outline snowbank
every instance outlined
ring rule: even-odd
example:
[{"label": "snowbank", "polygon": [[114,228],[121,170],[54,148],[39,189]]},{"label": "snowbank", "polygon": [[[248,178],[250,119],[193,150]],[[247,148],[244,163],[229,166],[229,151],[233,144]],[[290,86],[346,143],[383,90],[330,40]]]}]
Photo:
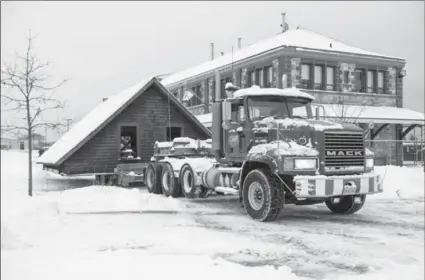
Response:
[{"label": "snowbank", "polygon": [[[298,277],[287,268],[283,267],[275,268],[271,266],[259,267],[248,267],[232,263],[219,259],[213,259],[207,256],[179,255],[157,255],[137,250],[125,250],[121,251],[90,252],[74,255],[54,255],[47,252],[37,252],[29,251],[24,254],[7,253],[8,257],[2,266],[1,278],[9,280],[18,279],[68,280],[83,279],[124,279],[128,280],[137,279],[174,279],[197,280],[201,278],[205,280],[230,279],[242,279],[246,280],[255,279],[278,279],[295,280],[306,279]],[[193,273],[197,271],[202,273]]]},{"label": "snowbank", "polygon": [[381,175],[381,180],[383,180],[383,193],[378,194],[369,196],[368,199],[397,199],[424,198],[424,172],[423,167],[414,167],[382,166],[375,167],[375,172]]}]

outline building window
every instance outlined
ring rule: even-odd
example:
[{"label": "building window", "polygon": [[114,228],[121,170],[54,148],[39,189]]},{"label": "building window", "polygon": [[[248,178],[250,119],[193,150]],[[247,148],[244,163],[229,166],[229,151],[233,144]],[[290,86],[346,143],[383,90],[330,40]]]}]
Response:
[{"label": "building window", "polygon": [[257,74],[258,80],[258,85],[263,88],[264,86],[264,71],[263,69],[259,69],[258,72],[258,76]]},{"label": "building window", "polygon": [[120,131],[120,157],[123,158],[134,158],[138,156],[137,141],[137,127],[135,126],[121,126]]},{"label": "building window", "polygon": [[322,74],[323,69],[322,66],[316,65],[314,67],[314,89],[322,89],[322,83],[323,79]]},{"label": "building window", "polygon": [[250,76],[250,86],[256,85],[256,83],[257,85],[256,80],[255,78],[256,74],[255,76],[255,70],[251,71]]},{"label": "building window", "polygon": [[221,99],[225,99],[227,98],[225,90],[225,85],[233,80],[230,79],[232,78],[223,78],[225,79],[221,79],[221,89],[220,96],[221,94]]},{"label": "building window", "polygon": [[377,74],[377,93],[379,94],[383,94],[384,92],[384,72],[380,71]]},{"label": "building window", "polygon": [[189,100],[189,106],[194,106],[202,104],[202,97],[201,88],[200,86],[196,86],[192,88],[192,92],[194,96],[192,96]]},{"label": "building window", "polygon": [[354,88],[354,92],[365,92],[364,87],[364,71],[360,69],[356,69],[355,72]]},{"label": "building window", "polygon": [[265,68],[266,77],[265,82],[266,80],[266,87],[272,87],[273,79],[273,73],[272,68],[273,67],[269,66]]},{"label": "building window", "polygon": [[372,93],[375,92],[375,75],[375,71],[369,71],[371,70],[367,71],[367,91],[368,93]]},{"label": "building window", "polygon": [[182,135],[181,131],[182,131],[181,127],[167,127],[166,130],[166,141],[172,141],[175,139],[173,138],[182,137]]},{"label": "building window", "polygon": [[335,90],[335,86],[334,88],[335,82],[335,71],[334,67],[327,67],[326,80],[326,90],[331,90],[331,91]]},{"label": "building window", "polygon": [[346,85],[349,84],[349,71],[344,71],[343,79],[343,83]]},{"label": "building window", "polygon": [[310,78],[310,65],[306,64],[302,64],[301,69],[301,87],[306,89],[309,88]]}]

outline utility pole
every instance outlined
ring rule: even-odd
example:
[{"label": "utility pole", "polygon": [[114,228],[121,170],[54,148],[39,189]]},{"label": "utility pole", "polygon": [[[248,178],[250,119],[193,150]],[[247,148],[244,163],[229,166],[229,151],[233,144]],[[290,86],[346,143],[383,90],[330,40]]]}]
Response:
[{"label": "utility pole", "polygon": [[68,121],[67,122],[67,133],[69,131],[69,127],[70,123],[72,120],[71,118],[68,118],[64,120]]}]

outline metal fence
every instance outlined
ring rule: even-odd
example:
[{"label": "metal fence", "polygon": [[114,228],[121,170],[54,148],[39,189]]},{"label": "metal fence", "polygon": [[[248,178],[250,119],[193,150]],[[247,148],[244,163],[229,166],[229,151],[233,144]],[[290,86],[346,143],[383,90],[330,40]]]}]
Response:
[{"label": "metal fence", "polygon": [[[401,154],[403,165],[423,165],[424,163],[425,141],[401,140],[366,140],[366,147],[375,153],[375,165],[396,165],[397,157]],[[401,143],[402,148],[398,151],[396,146]]]}]

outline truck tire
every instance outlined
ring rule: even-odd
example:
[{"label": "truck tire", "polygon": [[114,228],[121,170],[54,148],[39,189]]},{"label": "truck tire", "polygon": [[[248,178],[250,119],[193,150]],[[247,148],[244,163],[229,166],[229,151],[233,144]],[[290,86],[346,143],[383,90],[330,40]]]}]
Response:
[{"label": "truck tire", "polygon": [[180,180],[181,190],[185,197],[190,199],[197,198],[199,197],[200,187],[199,189],[196,185],[196,175],[193,170],[189,164],[184,164],[181,169],[180,171],[179,180]]},{"label": "truck tire", "polygon": [[150,163],[147,168],[146,173],[146,179],[145,181],[146,187],[149,193],[160,194],[162,193],[161,181],[162,167],[160,164],[154,163]]},{"label": "truck tire", "polygon": [[181,188],[177,178],[175,178],[174,173],[174,171],[171,165],[172,164],[167,163],[163,165],[162,170],[161,182],[162,190],[163,194],[167,197],[171,196],[171,197],[175,198],[180,196],[181,194]]},{"label": "truck tire", "polygon": [[243,183],[242,198],[244,206],[249,216],[254,219],[260,221],[271,221],[276,219],[280,213],[284,203],[284,190],[282,185],[278,178],[267,169],[254,169],[247,174]]},{"label": "truck tire", "polygon": [[340,201],[339,203],[334,203],[333,204],[331,200],[328,200],[325,202],[327,207],[334,213],[339,214],[352,214],[358,211],[362,208],[364,204],[366,199],[366,195],[361,195],[361,203],[355,203],[354,198],[355,197],[351,195],[349,196],[343,196]]}]

